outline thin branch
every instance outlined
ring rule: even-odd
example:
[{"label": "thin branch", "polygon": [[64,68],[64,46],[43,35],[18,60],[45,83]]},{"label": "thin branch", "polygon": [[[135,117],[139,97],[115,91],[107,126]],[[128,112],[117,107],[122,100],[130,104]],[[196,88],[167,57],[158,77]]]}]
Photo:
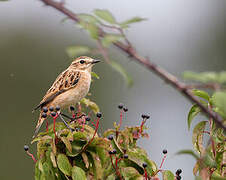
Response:
[{"label": "thin branch", "polygon": [[[222,122],[222,118],[216,113],[204,106],[199,100],[196,96],[194,96],[189,88],[186,88],[186,85],[178,80],[175,76],[166,71],[155,64],[149,61],[149,59],[144,57],[140,56],[133,47],[127,45],[121,42],[115,42],[117,43],[112,43],[121,50],[132,58],[137,62],[151,71],[161,78],[166,82],[173,86],[174,88],[180,92],[192,102],[198,105],[202,111],[204,113],[209,117],[213,119],[217,125],[225,130],[226,130],[226,128],[223,124]],[[79,22],[79,19],[76,14],[71,11],[62,5],[62,3],[56,2],[52,0],[40,0],[43,2],[47,5],[51,6],[56,9],[60,11],[62,13],[68,16],[68,17],[76,22]],[[99,34],[102,38],[105,34],[105,32],[101,29],[99,29]]]}]

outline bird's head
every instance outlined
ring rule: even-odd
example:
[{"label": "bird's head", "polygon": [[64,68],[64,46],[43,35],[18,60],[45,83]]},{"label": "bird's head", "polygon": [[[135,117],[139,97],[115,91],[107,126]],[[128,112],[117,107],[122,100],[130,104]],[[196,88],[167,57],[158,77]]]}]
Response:
[{"label": "bird's head", "polygon": [[81,56],[77,58],[71,63],[70,67],[74,69],[81,70],[87,70],[91,72],[91,69],[93,65],[101,61],[99,60],[98,60],[85,56]]}]

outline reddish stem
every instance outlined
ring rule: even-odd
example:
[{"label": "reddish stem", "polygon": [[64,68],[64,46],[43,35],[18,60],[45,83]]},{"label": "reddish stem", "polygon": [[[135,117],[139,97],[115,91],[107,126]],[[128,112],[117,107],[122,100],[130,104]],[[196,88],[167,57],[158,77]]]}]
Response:
[{"label": "reddish stem", "polygon": [[143,128],[145,121],[143,120],[140,126],[139,134],[142,134],[143,130]]},{"label": "reddish stem", "polygon": [[46,132],[48,132],[48,120],[46,118]]},{"label": "reddish stem", "polygon": [[86,120],[83,116],[83,122],[81,131],[83,132],[85,127]]},{"label": "reddish stem", "polygon": [[210,137],[212,148],[213,154],[215,159],[216,155],[216,152],[214,140],[213,141],[212,137]]},{"label": "reddish stem", "polygon": [[164,162],[166,158],[166,156],[165,154],[163,158],[160,166],[159,169],[161,169]]},{"label": "reddish stem", "polygon": [[112,155],[110,155],[111,162],[114,169],[116,170],[116,167],[115,167],[113,162]]},{"label": "reddish stem", "polygon": [[120,128],[122,124],[123,114],[123,110],[121,108],[120,113]]},{"label": "reddish stem", "polygon": [[32,154],[28,151],[25,152],[32,158],[35,163],[37,162],[37,161],[33,155],[34,154]]},{"label": "reddish stem", "polygon": [[210,135],[210,132],[208,131],[202,131],[202,132]]},{"label": "reddish stem", "polygon": [[145,168],[144,170],[145,176],[145,180],[149,179],[148,178],[147,172]]},{"label": "reddish stem", "polygon": [[95,131],[92,138],[91,139],[85,146],[83,149],[84,152],[86,149],[93,140],[97,132],[99,126],[99,122],[100,118],[97,118],[95,127]]}]

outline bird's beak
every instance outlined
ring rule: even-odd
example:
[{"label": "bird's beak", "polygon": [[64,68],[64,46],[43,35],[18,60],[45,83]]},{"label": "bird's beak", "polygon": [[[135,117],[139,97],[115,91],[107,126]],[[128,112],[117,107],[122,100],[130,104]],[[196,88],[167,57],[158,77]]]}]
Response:
[{"label": "bird's beak", "polygon": [[95,64],[102,61],[95,59],[92,61],[92,64]]}]

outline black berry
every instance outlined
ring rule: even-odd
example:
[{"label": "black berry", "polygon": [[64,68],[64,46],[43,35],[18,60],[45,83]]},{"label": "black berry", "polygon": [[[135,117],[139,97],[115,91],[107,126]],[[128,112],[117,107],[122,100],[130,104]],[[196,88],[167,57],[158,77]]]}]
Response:
[{"label": "black berry", "polygon": [[148,115],[146,115],[146,119],[149,119],[151,117]]},{"label": "black berry", "polygon": [[78,132],[79,130],[79,128],[75,128],[75,131]]},{"label": "black berry", "polygon": [[111,155],[114,153],[111,151],[107,152]]},{"label": "black berry", "polygon": [[59,111],[60,110],[60,106],[58,104],[55,109],[57,110],[55,111]]},{"label": "black berry", "polygon": [[109,140],[113,140],[113,135],[109,135],[108,138]]},{"label": "black berry", "polygon": [[90,117],[87,116],[85,119],[86,121],[90,121],[91,120]]},{"label": "black berry", "polygon": [[47,116],[47,115],[44,111],[42,114],[42,118],[46,118]]},{"label": "black berry", "polygon": [[117,152],[114,148],[112,151],[113,154],[116,154]]},{"label": "black berry", "polygon": [[29,146],[25,145],[24,146],[24,150],[27,151],[29,150]]},{"label": "black berry", "polygon": [[147,115],[143,114],[141,116],[143,119],[147,117],[145,116]]},{"label": "black berry", "polygon": [[70,110],[73,111],[76,109],[72,106],[70,106]]},{"label": "black berry", "polygon": [[123,104],[121,102],[118,106],[119,109],[122,109],[123,108]]},{"label": "black berry", "polygon": [[176,172],[176,175],[180,175],[182,172],[181,168],[180,170],[179,168]]},{"label": "black berry", "polygon": [[50,107],[49,108],[50,111],[54,111],[54,107],[52,106]]},{"label": "black berry", "polygon": [[176,178],[177,180],[181,180],[181,176],[177,175],[179,176],[176,176]]},{"label": "black berry", "polygon": [[125,107],[123,108],[124,112],[127,112],[128,110],[129,109]]},{"label": "black berry", "polygon": [[99,118],[103,117],[102,116],[102,113],[100,112],[99,112],[95,115]]},{"label": "black berry", "polygon": [[55,117],[56,116],[56,112],[51,112],[51,116]]},{"label": "black berry", "polygon": [[142,165],[144,169],[145,168],[147,167],[147,163],[144,162]]},{"label": "black berry", "polygon": [[161,152],[163,152],[163,154],[167,154],[167,150],[165,149]]},{"label": "black berry", "polygon": [[124,154],[123,158],[128,159],[128,154]]},{"label": "black berry", "polygon": [[48,112],[48,108],[47,107],[43,107],[43,112],[46,113]]}]

